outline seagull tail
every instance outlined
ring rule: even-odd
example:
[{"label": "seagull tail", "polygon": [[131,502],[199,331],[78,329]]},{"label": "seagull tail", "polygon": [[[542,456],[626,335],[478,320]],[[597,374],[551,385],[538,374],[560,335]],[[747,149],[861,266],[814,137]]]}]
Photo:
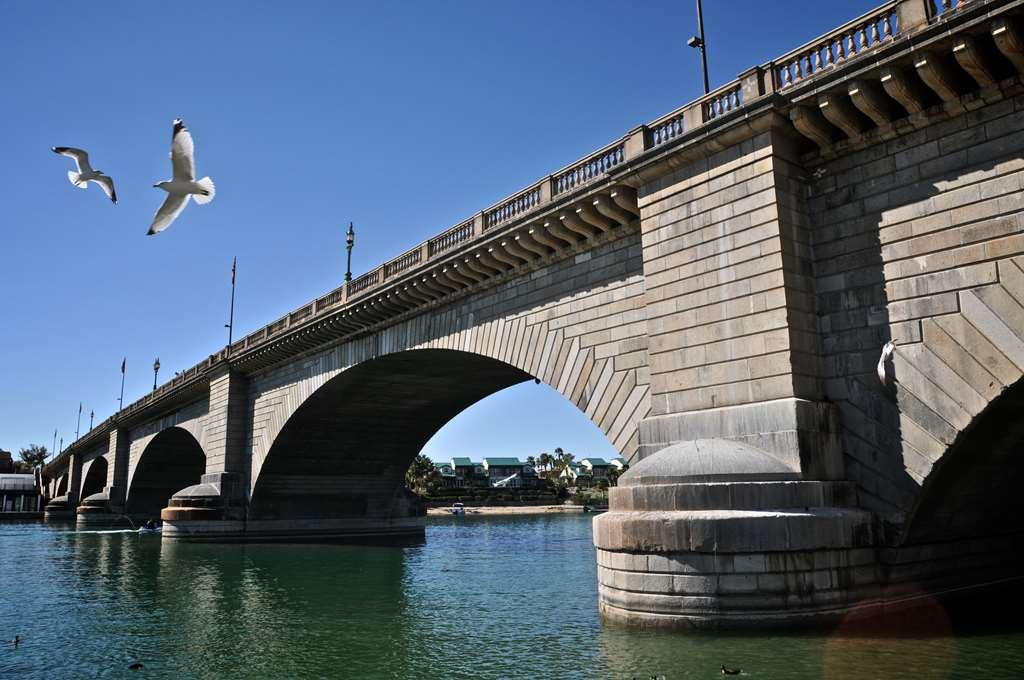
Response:
[{"label": "seagull tail", "polygon": [[195,183],[206,192],[205,194],[201,193],[193,194],[192,197],[197,204],[205,204],[211,202],[215,196],[215,187],[214,183],[210,177],[204,177]]},{"label": "seagull tail", "polygon": [[82,189],[87,189],[87,182],[81,181],[80,177],[80,173],[74,171],[68,170],[67,174],[69,181],[76,187]]}]

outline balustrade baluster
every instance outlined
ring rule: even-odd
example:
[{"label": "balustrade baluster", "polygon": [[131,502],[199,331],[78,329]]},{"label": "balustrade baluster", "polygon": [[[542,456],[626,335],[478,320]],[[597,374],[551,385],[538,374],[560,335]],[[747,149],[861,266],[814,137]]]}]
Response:
[{"label": "balustrade baluster", "polygon": [[864,51],[868,46],[866,28],[866,26],[861,26],[858,32],[859,39],[860,43],[860,47],[858,53]]},{"label": "balustrade baluster", "polygon": [[882,21],[883,25],[883,40],[891,38],[892,34],[891,15],[887,13],[883,17]]},{"label": "balustrade baluster", "polygon": [[870,25],[871,29],[871,45],[877,45],[880,41],[878,26],[878,21],[872,21]]},{"label": "balustrade baluster", "polygon": [[814,72],[819,72],[822,68],[821,49],[820,47],[814,50]]}]

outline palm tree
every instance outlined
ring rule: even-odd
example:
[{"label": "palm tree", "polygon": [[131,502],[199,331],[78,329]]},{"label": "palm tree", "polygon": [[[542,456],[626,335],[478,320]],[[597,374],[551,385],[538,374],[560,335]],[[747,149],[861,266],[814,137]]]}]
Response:
[{"label": "palm tree", "polygon": [[566,454],[561,447],[558,447],[554,450],[555,454],[555,466],[557,470],[561,471],[570,466],[574,457],[573,454]]},{"label": "palm tree", "polygon": [[527,460],[526,461],[527,465],[528,465],[535,468],[537,464],[534,456],[528,456]]},{"label": "palm tree", "polygon": [[542,452],[537,459],[539,464],[543,470],[547,471],[550,467],[553,461],[551,455],[546,452]]}]

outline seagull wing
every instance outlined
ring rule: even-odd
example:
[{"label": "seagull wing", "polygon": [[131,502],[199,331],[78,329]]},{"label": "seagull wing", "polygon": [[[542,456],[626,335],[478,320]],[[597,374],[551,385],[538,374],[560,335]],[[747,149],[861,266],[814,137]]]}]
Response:
[{"label": "seagull wing", "polygon": [[888,384],[885,363],[891,356],[895,348],[895,343],[890,340],[883,347],[876,369],[876,373],[883,386]]},{"label": "seagull wing", "polygon": [[193,140],[182,120],[176,119],[173,125],[171,156],[173,172],[173,181],[194,181],[195,177],[194,150]]},{"label": "seagull wing", "polygon": [[98,184],[102,188],[104,192],[111,201],[116,204],[117,199],[113,181],[109,176],[101,175],[97,177],[89,180]]},{"label": "seagull wing", "polygon": [[75,160],[77,168],[80,173],[88,173],[92,171],[89,161],[88,153],[84,150],[72,147],[53,147],[52,150],[57,154],[69,157]]},{"label": "seagull wing", "polygon": [[166,229],[177,217],[184,208],[188,201],[189,194],[174,194],[168,193],[167,197],[157,212],[147,234],[148,235],[154,235]]}]

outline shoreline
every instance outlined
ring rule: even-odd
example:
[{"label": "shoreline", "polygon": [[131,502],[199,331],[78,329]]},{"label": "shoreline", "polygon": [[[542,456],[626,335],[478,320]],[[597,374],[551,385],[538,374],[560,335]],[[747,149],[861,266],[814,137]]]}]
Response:
[{"label": "shoreline", "polygon": [[[466,515],[515,515],[540,514],[583,513],[583,506],[573,505],[538,505],[534,506],[465,506]],[[427,516],[452,516],[450,512],[450,506],[428,508]]]}]

